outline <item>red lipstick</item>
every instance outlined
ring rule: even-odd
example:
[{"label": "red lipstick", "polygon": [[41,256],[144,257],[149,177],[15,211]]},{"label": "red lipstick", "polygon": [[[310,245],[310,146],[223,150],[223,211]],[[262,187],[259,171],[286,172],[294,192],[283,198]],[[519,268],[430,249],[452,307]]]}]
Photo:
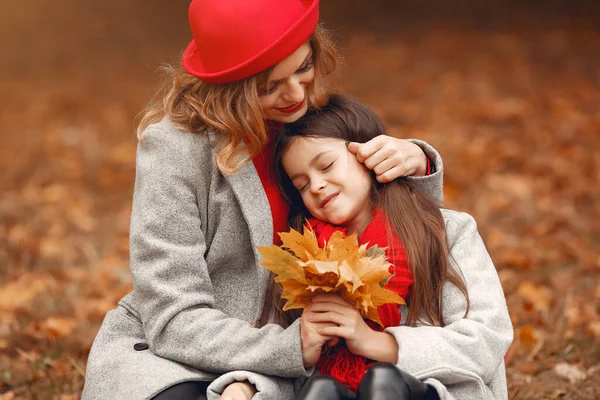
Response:
[{"label": "red lipstick", "polygon": [[304,103],[304,98],[302,101],[287,107],[283,108],[275,108],[278,110],[284,113],[292,113],[296,111],[302,107]]}]

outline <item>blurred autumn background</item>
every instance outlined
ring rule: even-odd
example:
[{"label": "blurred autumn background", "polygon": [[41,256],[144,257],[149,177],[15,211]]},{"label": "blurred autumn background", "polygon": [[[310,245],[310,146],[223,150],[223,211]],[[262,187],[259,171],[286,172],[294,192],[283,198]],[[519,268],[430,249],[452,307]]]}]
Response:
[{"label": "blurred autumn background", "polygon": [[[424,139],[441,151],[445,164],[445,204],[474,215],[498,268],[515,328],[515,342],[506,357],[510,399],[600,399],[600,258],[597,250],[600,245],[600,4],[596,1],[364,1],[322,0],[322,19],[335,30],[345,58],[339,90],[357,97],[374,108],[384,120],[391,134]],[[155,72],[162,62],[175,62],[190,39],[186,13],[188,1],[131,0],[127,1],[24,0],[0,2],[0,399],[78,399],[83,384],[87,353],[104,315],[131,286],[128,264],[128,230],[135,165],[135,118],[154,93],[161,76]]]}]

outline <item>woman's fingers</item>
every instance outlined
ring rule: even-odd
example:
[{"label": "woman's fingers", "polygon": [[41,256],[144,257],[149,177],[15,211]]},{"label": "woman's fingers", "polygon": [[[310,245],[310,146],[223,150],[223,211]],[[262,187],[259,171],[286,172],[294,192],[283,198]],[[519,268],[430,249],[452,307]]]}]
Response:
[{"label": "woman's fingers", "polygon": [[370,155],[365,159],[363,163],[367,168],[376,172],[375,168],[387,161],[391,161],[394,163],[398,162],[396,150],[390,147],[386,148],[387,147],[382,147]]},{"label": "woman's fingers", "polygon": [[385,135],[381,135],[365,143],[360,143],[350,142],[347,146],[350,152],[356,155],[358,161],[364,163],[366,167],[374,171],[379,182],[386,183],[400,177],[415,175],[424,175],[426,170],[427,163],[427,159],[421,148],[415,144],[406,140],[400,139]]},{"label": "woman's fingers", "polygon": [[393,159],[389,158],[382,161],[378,164],[374,166],[373,170],[378,178],[379,177],[386,173],[390,170],[397,167],[398,162]]},{"label": "woman's fingers", "polygon": [[347,145],[349,151],[355,154],[359,162],[364,163],[366,159],[370,157],[379,150],[384,147],[387,138],[391,137],[383,135],[382,136],[378,136],[365,143],[361,143],[351,142]]},{"label": "woman's fingers", "polygon": [[388,183],[400,177],[407,176],[406,168],[395,166],[391,168],[380,174],[376,174],[376,178],[378,182],[383,183]]}]

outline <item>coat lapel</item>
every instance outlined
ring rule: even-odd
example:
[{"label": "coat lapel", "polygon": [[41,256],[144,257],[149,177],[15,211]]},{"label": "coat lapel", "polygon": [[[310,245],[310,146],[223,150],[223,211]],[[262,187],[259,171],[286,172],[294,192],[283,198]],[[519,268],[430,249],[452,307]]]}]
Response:
[{"label": "coat lapel", "polygon": [[[237,199],[244,217],[249,229],[257,270],[259,304],[257,318],[260,314],[268,284],[270,272],[258,264],[262,259],[256,247],[259,246],[268,246],[273,244],[273,225],[270,205],[267,198],[260,179],[252,162],[246,162],[236,174],[222,174],[229,183]],[[214,150],[217,137],[214,133],[209,135],[211,144]]]}]

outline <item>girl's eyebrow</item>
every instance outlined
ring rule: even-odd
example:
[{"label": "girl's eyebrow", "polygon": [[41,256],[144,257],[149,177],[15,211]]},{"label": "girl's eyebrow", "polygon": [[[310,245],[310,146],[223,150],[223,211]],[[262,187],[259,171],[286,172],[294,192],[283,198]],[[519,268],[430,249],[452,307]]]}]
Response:
[{"label": "girl's eyebrow", "polygon": [[[318,154],[309,162],[309,166],[311,167],[315,165],[320,158],[326,154],[329,153],[334,152],[331,150],[327,150]],[[292,181],[301,175],[303,174],[301,172],[290,177],[290,181],[291,179]]]},{"label": "girl's eyebrow", "polygon": [[[313,53],[312,49],[308,54],[295,72],[298,72],[301,68],[313,54]],[[278,83],[285,79],[279,79],[277,80],[270,80],[269,79],[268,84],[270,84]]]}]

